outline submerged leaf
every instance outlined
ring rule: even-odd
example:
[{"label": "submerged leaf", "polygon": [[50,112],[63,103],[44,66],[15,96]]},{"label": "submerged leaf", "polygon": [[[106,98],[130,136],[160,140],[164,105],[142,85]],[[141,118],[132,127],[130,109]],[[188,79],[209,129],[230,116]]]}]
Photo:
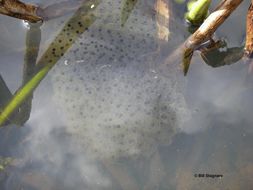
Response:
[{"label": "submerged leaf", "polygon": [[186,48],[185,50],[184,48],[183,57],[183,71],[185,76],[186,76],[189,69],[189,68],[193,54],[194,50],[191,48]]},{"label": "submerged leaf", "polygon": [[93,24],[93,23],[96,19],[95,15],[93,14],[93,10],[97,7],[100,2],[100,0],[92,0],[94,1],[89,1],[84,4],[73,16],[65,25],[58,35],[56,37],[54,40],[49,46],[46,51],[38,62],[37,64],[39,67],[50,64],[52,66],[54,66],[57,62],[65,53],[75,42],[82,33],[87,30],[89,26]]},{"label": "submerged leaf", "polygon": [[121,26],[124,26],[128,19],[136,4],[138,0],[124,0],[123,3],[121,13]]},{"label": "submerged leaf", "polygon": [[7,102],[11,99],[12,95],[12,94],[6,84],[1,75],[0,76],[0,111],[6,103]]},{"label": "submerged leaf", "polygon": [[[41,31],[40,27],[43,23],[29,23],[29,28],[26,35],[26,51],[24,61],[23,71],[23,75],[22,86],[23,86],[30,80],[31,80],[36,71],[36,61],[38,56],[40,43],[41,39]],[[31,95],[17,108],[16,113],[13,114],[11,118],[11,122],[21,126],[30,118],[30,116],[32,105],[33,93],[31,93]]]},{"label": "submerged leaf", "polygon": [[218,67],[235,63],[241,59],[243,57],[244,53],[244,47],[234,47],[232,48],[228,48],[225,52],[218,49],[210,50],[212,51],[203,52],[200,54],[205,63],[211,66],[212,67]]}]

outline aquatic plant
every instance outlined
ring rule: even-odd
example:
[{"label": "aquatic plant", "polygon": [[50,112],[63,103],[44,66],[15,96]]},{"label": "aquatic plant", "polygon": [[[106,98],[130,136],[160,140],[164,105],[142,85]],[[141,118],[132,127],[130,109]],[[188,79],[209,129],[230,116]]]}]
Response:
[{"label": "aquatic plant", "polygon": [[127,20],[134,8],[136,3],[139,1],[137,0],[126,0],[122,1],[121,19],[121,25],[124,26]]},{"label": "aquatic plant", "polygon": [[[35,73],[36,63],[38,53],[39,49],[41,34],[40,28],[41,23],[37,23],[35,24],[30,24],[29,28],[26,35],[26,51],[24,61],[23,76],[21,88],[26,85],[27,82],[32,78],[34,73]],[[23,100],[18,104],[14,104],[14,108],[10,108],[9,116],[8,114],[8,120],[18,125],[23,125],[29,118],[32,105],[32,99],[33,95],[31,94],[34,92],[30,92],[30,96],[25,99],[25,101]],[[14,97],[7,87],[2,80],[1,84],[2,92],[1,99],[2,103],[0,105],[0,109],[2,112],[2,110]],[[7,124],[7,121],[4,121],[5,124]]]},{"label": "aquatic plant", "polygon": [[[186,75],[188,71],[195,48],[196,49],[204,42],[205,42],[211,39],[213,34],[216,30],[226,19],[240,4],[243,0],[223,0],[217,7],[207,18],[201,26],[188,38],[184,44],[183,58],[182,63],[184,75]],[[199,3],[203,1],[199,0]],[[213,41],[214,40],[209,41],[212,43]]]},{"label": "aquatic plant", "polygon": [[0,155],[0,172],[2,172],[12,163],[14,159],[10,157],[1,157]]},{"label": "aquatic plant", "polygon": [[[95,0],[90,2],[85,3],[73,16],[66,24],[62,31],[58,35],[54,41],[48,48],[47,50],[38,62],[36,66],[36,71],[31,78],[29,77],[30,80],[26,81],[26,82],[22,88],[16,92],[16,93],[7,105],[1,112],[0,117],[0,126],[2,126],[8,119],[13,112],[26,100],[30,97],[35,88],[36,88],[46,75],[57,62],[72,45],[78,37],[81,34],[95,21],[95,17],[92,14],[91,10],[99,4],[99,0]],[[71,27],[74,25],[78,26],[78,31]],[[50,54],[52,53],[55,55],[52,57],[48,57],[48,54]],[[55,52],[56,48],[61,52]],[[61,41],[64,39],[66,41]]]}]

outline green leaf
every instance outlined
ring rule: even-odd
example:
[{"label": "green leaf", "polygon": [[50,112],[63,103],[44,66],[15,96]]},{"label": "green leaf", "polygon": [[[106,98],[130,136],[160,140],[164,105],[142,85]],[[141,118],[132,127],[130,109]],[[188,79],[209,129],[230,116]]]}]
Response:
[{"label": "green leaf", "polygon": [[122,2],[121,17],[121,26],[123,27],[127,21],[136,4],[138,0],[125,0]]}]

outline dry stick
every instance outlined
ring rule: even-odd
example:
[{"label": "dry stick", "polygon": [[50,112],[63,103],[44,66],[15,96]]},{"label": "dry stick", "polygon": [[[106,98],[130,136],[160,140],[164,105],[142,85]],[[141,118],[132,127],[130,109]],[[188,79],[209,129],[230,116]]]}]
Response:
[{"label": "dry stick", "polygon": [[239,5],[243,0],[224,0],[218,7],[215,11],[208,16],[208,17],[195,33],[190,36],[186,41],[184,44],[183,65],[183,70],[185,75],[186,75],[190,65],[191,60],[194,50],[204,42],[210,39],[213,34],[217,29],[227,18]]},{"label": "dry stick", "polygon": [[26,20],[32,22],[32,23],[37,22],[42,20],[43,19],[36,14],[38,7],[34,5],[24,3],[17,0],[0,0],[0,14],[2,14],[7,15],[12,17],[21,19]]}]

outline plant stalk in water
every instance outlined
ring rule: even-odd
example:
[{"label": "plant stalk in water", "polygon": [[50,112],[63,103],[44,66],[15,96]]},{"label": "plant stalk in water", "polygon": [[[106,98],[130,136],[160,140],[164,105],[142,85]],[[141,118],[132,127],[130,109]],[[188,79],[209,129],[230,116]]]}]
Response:
[{"label": "plant stalk in water", "polygon": [[16,93],[10,102],[4,109],[0,115],[0,126],[2,126],[8,119],[15,110],[27,99],[45,76],[52,66],[50,65],[48,65],[41,69],[33,78]]},{"label": "plant stalk in water", "polygon": [[[22,88],[27,82],[31,80],[36,71],[36,61],[38,56],[40,43],[41,41],[41,32],[40,27],[42,23],[43,22],[39,23],[31,23],[29,24],[29,28],[26,34],[26,52],[24,60],[23,73]],[[20,105],[11,118],[11,123],[14,123],[20,126],[21,126],[29,119],[32,106],[33,93],[31,93],[31,95]]]}]

